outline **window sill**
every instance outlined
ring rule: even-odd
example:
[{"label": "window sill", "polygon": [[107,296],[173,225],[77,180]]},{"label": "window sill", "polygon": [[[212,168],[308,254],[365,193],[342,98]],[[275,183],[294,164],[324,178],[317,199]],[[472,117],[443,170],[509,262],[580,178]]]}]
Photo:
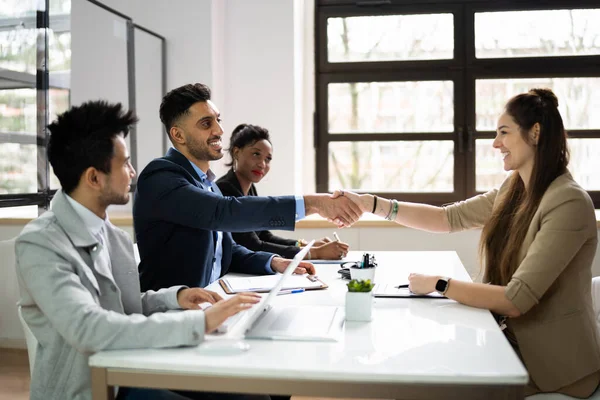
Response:
[{"label": "window sill", "polygon": [[[404,228],[405,226],[393,223],[380,218],[367,214],[360,219],[353,227],[370,228]],[[319,216],[310,216],[296,223],[296,229],[332,229],[336,226]],[[133,223],[131,214],[117,214],[113,213],[110,217],[110,221],[115,225],[120,226],[132,226]],[[31,218],[0,218],[0,225],[25,225],[31,221]],[[600,210],[596,210],[596,218],[598,230],[600,228]]]}]

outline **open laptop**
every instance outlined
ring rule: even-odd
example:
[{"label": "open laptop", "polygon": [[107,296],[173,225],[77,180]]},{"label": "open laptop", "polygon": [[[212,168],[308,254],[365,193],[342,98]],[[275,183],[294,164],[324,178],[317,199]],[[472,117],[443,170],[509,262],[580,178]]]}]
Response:
[{"label": "open laptop", "polygon": [[291,276],[300,262],[306,255],[314,243],[314,239],[297,254],[281,276],[278,282],[264,298],[256,305],[250,309],[239,313],[229,318],[217,331],[226,332],[232,336],[243,336],[247,338],[281,340],[328,341],[337,341],[342,331],[344,319],[344,313],[341,308],[333,306],[278,306],[273,304],[286,279]]}]

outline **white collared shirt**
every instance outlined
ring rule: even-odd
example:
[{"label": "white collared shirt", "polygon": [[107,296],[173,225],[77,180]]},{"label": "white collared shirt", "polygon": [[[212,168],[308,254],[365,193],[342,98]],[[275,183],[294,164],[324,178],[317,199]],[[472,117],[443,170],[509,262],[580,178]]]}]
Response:
[{"label": "white collared shirt", "polygon": [[[102,257],[106,260],[108,268],[112,271],[112,267],[108,251],[108,247],[106,246],[107,240],[105,226],[108,219],[108,215],[103,219],[98,216],[93,212],[75,200],[65,193],[66,198],[77,214],[82,220],[86,228],[91,235],[99,240],[101,248],[100,255]],[[103,273],[107,273],[109,271],[103,271]]]}]

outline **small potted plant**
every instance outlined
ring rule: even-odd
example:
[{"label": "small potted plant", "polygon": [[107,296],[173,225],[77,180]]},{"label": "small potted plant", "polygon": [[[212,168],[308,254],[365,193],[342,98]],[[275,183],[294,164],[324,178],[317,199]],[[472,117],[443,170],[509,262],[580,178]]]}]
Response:
[{"label": "small potted plant", "polygon": [[347,285],[348,291],[346,295],[346,303],[345,307],[346,313],[346,320],[351,321],[371,321],[372,317],[372,310],[373,296],[372,291],[374,284],[369,280],[352,280]]}]

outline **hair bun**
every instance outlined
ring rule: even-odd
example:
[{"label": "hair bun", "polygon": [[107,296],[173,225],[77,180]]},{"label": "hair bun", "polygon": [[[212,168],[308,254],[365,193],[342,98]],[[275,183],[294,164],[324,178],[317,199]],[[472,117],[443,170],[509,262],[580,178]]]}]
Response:
[{"label": "hair bun", "polygon": [[237,134],[248,126],[248,124],[242,123],[243,124],[239,124],[232,132],[232,138],[236,136]]},{"label": "hair bun", "polygon": [[558,99],[551,89],[545,88],[537,88],[529,90],[531,94],[532,93],[540,97],[544,102],[548,104],[552,104],[554,107],[558,108]]}]

